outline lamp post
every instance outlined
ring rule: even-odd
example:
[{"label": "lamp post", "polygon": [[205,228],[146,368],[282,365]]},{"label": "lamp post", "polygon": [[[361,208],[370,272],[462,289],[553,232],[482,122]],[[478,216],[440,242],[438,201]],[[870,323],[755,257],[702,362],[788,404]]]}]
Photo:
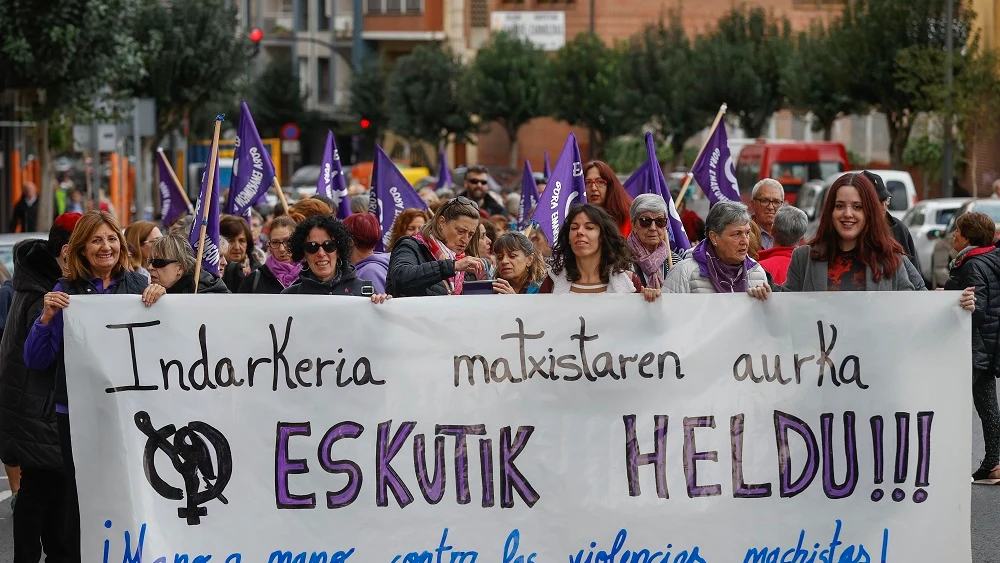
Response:
[{"label": "lamp post", "polygon": [[946,47],[946,81],[947,101],[944,119],[943,167],[943,176],[942,197],[953,197],[953,140],[952,136],[953,100],[953,52],[954,0],[946,0],[946,13],[945,17],[946,23],[945,35]]}]

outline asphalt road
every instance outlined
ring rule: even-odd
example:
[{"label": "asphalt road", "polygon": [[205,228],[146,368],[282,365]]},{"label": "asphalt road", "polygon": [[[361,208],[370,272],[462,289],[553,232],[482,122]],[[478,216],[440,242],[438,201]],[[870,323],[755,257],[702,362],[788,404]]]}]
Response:
[{"label": "asphalt road", "polygon": [[[972,548],[972,563],[1000,563],[1000,490],[1000,486],[985,486],[973,485],[972,489],[971,518]],[[12,516],[9,497],[10,493],[6,477],[0,480],[0,563],[13,561]],[[973,431],[972,456],[970,473],[979,466],[984,446],[981,423],[973,411],[972,427]]]}]

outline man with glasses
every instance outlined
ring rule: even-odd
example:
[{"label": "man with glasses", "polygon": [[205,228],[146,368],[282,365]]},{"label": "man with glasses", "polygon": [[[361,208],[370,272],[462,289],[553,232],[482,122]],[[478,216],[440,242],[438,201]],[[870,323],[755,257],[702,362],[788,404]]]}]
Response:
[{"label": "man with glasses", "polygon": [[752,219],[762,231],[761,236],[762,249],[771,249],[774,245],[774,239],[772,233],[776,214],[784,202],[784,193],[783,186],[778,181],[771,178],[765,178],[757,183],[751,191],[752,201],[750,207]]},{"label": "man with glasses", "polygon": [[507,212],[503,204],[490,195],[488,183],[488,172],[486,168],[482,166],[477,165],[469,167],[464,178],[464,182],[465,196],[476,203],[478,207],[490,215],[500,215],[507,217]]}]

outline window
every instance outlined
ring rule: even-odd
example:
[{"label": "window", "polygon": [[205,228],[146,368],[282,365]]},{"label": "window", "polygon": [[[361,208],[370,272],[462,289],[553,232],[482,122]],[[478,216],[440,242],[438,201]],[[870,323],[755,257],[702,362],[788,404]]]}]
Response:
[{"label": "window", "polygon": [[330,30],[331,20],[327,2],[334,2],[337,0],[317,0],[317,30],[322,31],[326,31]]},{"label": "window", "polygon": [[485,28],[489,27],[489,9],[487,0],[471,0],[470,5],[470,27],[475,28]]},{"label": "window", "polygon": [[366,11],[372,13],[382,13],[382,0],[367,0],[366,5]]},{"label": "window", "polygon": [[330,86],[331,71],[330,66],[330,58],[317,57],[317,90],[319,102],[332,102],[332,94]]},{"label": "window", "polygon": [[846,0],[793,0],[793,7],[797,9],[821,9],[842,8],[845,4]]},{"label": "window", "polygon": [[366,13],[375,14],[419,14],[423,12],[423,0],[368,0],[364,5]]},{"label": "window", "polygon": [[905,216],[903,222],[908,227],[918,227],[923,226],[926,216],[924,207],[918,206]]},{"label": "window", "polygon": [[941,225],[947,225],[955,214],[958,208],[952,209],[942,209],[938,210],[936,219],[934,224]]},{"label": "window", "polygon": [[886,186],[890,193],[891,200],[889,206],[889,211],[905,211],[908,207],[908,199],[906,187],[902,182],[889,180],[891,181],[886,182]]},{"label": "window", "polygon": [[406,0],[406,13],[413,14],[417,14],[422,13],[422,0]]},{"label": "window", "polygon": [[384,13],[397,14],[402,12],[402,0],[385,0]]},{"label": "window", "polygon": [[310,29],[309,22],[309,9],[308,5],[300,1],[298,5],[299,5],[299,18],[298,25],[296,29],[299,31],[307,31]]}]

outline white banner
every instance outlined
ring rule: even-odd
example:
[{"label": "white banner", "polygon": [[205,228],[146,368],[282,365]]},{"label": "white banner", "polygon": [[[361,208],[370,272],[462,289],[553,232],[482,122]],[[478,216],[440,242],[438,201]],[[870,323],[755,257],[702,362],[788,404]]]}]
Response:
[{"label": "white banner", "polygon": [[490,296],[393,300],[379,307],[361,299],[302,296],[167,296],[148,310],[133,296],[75,297],[66,312],[65,342],[74,447],[81,506],[84,561],[302,563],[358,562],[647,563],[739,562],[776,563],[970,561],[970,315],[960,310],[954,292],[781,294],[761,303],[743,295],[668,295],[650,305],[637,296]]}]

